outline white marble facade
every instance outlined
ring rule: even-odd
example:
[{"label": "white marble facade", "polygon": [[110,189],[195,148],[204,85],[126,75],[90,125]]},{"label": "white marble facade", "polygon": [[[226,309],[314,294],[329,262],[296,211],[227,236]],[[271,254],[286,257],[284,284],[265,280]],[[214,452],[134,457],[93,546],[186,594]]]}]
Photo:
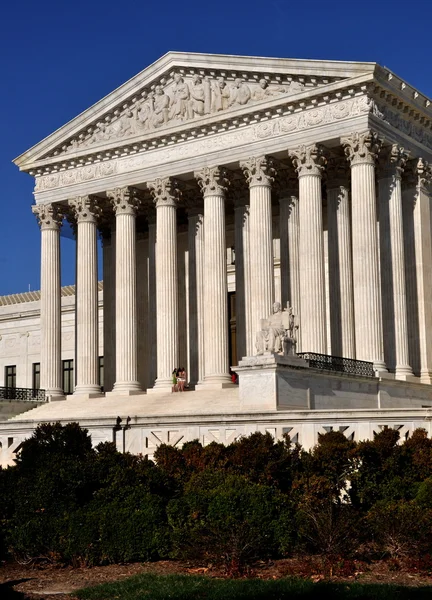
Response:
[{"label": "white marble facade", "polygon": [[[373,64],[175,53],[171,52],[15,160],[16,166],[35,177],[35,212],[41,228],[41,385],[52,398],[61,397],[61,363],[64,341],[60,333],[60,228],[65,217],[74,225],[77,240],[76,395],[90,398],[101,394],[96,370],[101,341],[98,323],[96,243],[98,232],[103,238],[104,287],[103,352],[105,363],[105,392],[118,396],[170,392],[172,368],[185,365],[191,384],[199,389],[221,389],[230,385],[229,365],[254,352],[254,339],[261,319],[269,314],[275,300],[292,305],[300,321],[298,350],[372,361],[378,374],[390,372],[397,379],[431,384],[432,371],[432,267],[430,194],[432,153],[432,116],[431,101],[386,68]],[[235,352],[227,300],[229,292],[235,292]]]}]

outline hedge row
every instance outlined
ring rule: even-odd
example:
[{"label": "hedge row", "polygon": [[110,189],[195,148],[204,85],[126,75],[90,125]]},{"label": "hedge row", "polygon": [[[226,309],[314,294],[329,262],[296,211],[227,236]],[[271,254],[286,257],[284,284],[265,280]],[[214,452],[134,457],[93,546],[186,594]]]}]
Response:
[{"label": "hedge row", "polygon": [[143,457],[119,453],[112,444],[104,443],[93,450],[88,432],[77,425],[48,424],[40,426],[22,446],[15,465],[0,472],[1,553],[27,560],[44,557],[74,564],[98,564],[171,558],[191,558],[223,562],[231,571],[240,570],[251,561],[306,552],[324,554],[328,557],[348,556],[418,556],[432,551],[432,442],[422,429],[401,444],[397,430],[385,429],[371,441],[355,443],[337,431],[321,435],[315,449],[307,452],[287,438],[276,443],[271,436],[257,433],[227,446],[215,443],[205,447],[195,440],[179,449],[162,444],[155,453],[155,463]]}]

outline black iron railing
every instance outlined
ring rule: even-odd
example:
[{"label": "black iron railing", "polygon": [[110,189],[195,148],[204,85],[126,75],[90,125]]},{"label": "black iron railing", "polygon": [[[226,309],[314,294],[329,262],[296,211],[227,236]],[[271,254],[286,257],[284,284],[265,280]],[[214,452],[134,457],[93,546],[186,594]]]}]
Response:
[{"label": "black iron railing", "polygon": [[311,368],[348,374],[350,375],[374,377],[375,373],[372,362],[363,361],[340,357],[336,357],[329,355],[307,352],[297,353],[302,358],[308,361]]},{"label": "black iron railing", "polygon": [[34,402],[45,402],[47,401],[45,393],[45,390],[40,389],[24,388],[4,387],[0,387],[0,401],[11,401]]}]

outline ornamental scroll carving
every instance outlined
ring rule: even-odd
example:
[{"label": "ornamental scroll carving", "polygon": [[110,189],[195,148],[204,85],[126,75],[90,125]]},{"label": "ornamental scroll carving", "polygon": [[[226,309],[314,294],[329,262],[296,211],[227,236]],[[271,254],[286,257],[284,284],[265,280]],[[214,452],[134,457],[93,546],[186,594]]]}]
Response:
[{"label": "ornamental scroll carving", "polygon": [[158,178],[155,180],[147,182],[147,186],[153,198],[156,208],[159,208],[165,206],[176,207],[178,202],[181,197],[181,192],[179,188],[177,180],[173,178]]},{"label": "ornamental scroll carving", "polygon": [[350,161],[351,165],[366,164],[374,164],[381,149],[383,140],[379,137],[377,133],[371,130],[363,132],[354,132],[349,136],[341,138],[341,142],[348,160]]},{"label": "ornamental scroll carving", "polygon": [[213,195],[224,196],[228,188],[230,182],[228,176],[227,170],[221,167],[215,166],[217,167],[205,167],[199,171],[194,173],[194,176],[198,183],[204,197]]},{"label": "ornamental scroll carving", "polygon": [[274,162],[271,157],[264,156],[259,157],[252,157],[245,161],[240,162],[240,166],[250,187],[261,185],[264,186],[271,186],[274,181],[274,178],[276,174],[276,170],[274,167]]},{"label": "ornamental scroll carving", "polygon": [[272,84],[265,77],[256,82],[247,82],[241,77],[235,78],[233,82],[229,82],[222,76],[212,78],[196,74],[187,77],[174,72],[172,84],[165,87],[162,83],[149,90],[145,90],[124,109],[115,111],[81,133],[56,151],[53,155],[61,155],[110,141],[125,139],[141,133],[147,133],[167,125],[174,126],[206,115],[218,113],[250,104],[267,100],[277,96],[298,94],[304,90],[304,84],[296,81],[291,81],[285,85]]}]

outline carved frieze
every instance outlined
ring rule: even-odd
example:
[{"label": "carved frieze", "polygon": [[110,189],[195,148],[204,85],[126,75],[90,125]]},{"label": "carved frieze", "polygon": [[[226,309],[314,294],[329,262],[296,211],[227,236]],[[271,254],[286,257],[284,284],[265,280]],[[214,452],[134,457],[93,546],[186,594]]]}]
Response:
[{"label": "carved frieze", "polygon": [[121,109],[116,110],[82,132],[49,156],[57,156],[66,154],[110,141],[121,140],[143,133],[147,133],[167,125],[171,126],[212,114],[271,99],[277,96],[288,96],[302,92],[305,87],[303,83],[292,80],[283,85],[270,83],[265,76],[258,81],[247,81],[242,77],[236,77],[233,81],[229,81],[223,76],[203,76],[197,73],[184,76],[179,73],[174,73],[170,84],[166,85],[161,83],[142,90],[139,96],[134,98]]}]

